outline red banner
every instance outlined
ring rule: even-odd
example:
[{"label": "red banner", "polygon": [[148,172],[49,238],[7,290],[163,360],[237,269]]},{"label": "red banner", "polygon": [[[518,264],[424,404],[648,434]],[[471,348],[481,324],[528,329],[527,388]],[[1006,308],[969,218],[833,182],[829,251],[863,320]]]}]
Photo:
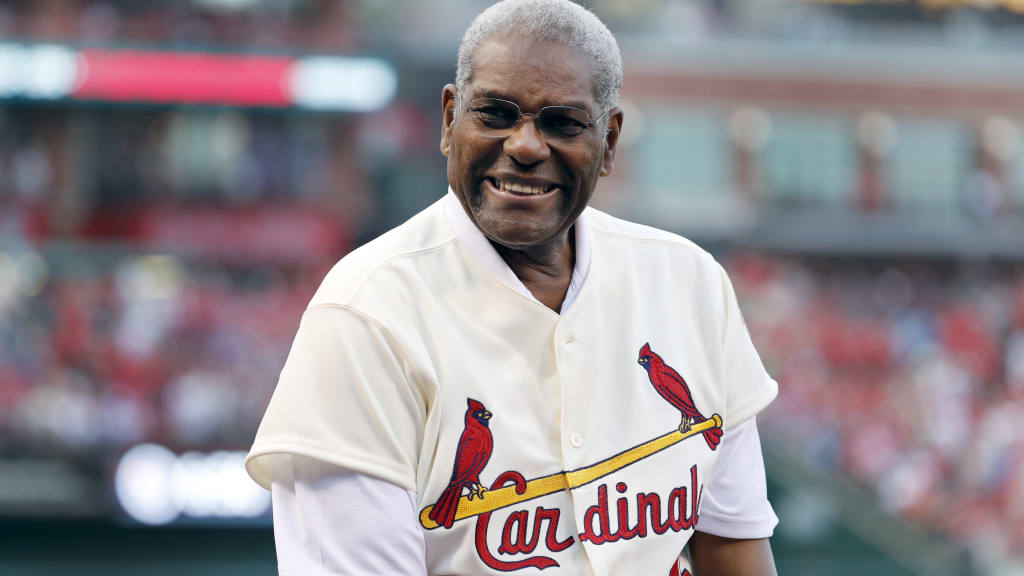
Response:
[{"label": "red banner", "polygon": [[274,56],[231,55],[134,51],[118,51],[93,49],[81,51],[81,63],[78,80],[73,92],[75,98],[116,101],[202,103],[281,107],[288,106],[291,102],[284,80],[285,74],[294,59]]}]

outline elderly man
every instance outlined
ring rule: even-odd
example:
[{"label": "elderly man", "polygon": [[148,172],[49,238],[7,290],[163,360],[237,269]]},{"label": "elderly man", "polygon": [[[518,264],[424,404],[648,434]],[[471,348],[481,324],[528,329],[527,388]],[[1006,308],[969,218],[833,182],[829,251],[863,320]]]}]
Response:
[{"label": "elderly man", "polygon": [[324,280],[304,316],[247,463],[251,476],[271,491],[281,574],[475,574],[522,573],[638,575],[694,574],[769,575],[776,573],[768,540],[777,521],[765,495],[765,479],[754,418],[778,393],[749,340],[728,277],[710,255],[678,236],[616,219],[587,207],[600,177],[611,173],[624,114],[615,104],[622,81],[621,58],[613,36],[593,14],[566,0],[505,0],[477,16],[461,42],[456,83],[443,87],[441,151],[447,158],[448,195],[409,221],[343,258]]}]

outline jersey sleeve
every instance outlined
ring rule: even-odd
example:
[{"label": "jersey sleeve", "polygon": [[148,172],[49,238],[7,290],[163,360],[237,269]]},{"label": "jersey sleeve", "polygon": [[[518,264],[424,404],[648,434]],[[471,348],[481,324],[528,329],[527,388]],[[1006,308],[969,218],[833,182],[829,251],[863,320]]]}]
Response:
[{"label": "jersey sleeve", "polygon": [[427,411],[426,394],[411,376],[412,372],[398,342],[383,326],[361,312],[343,306],[323,305],[306,310],[278,383],[246,461],[247,471],[256,482],[269,489],[271,485],[270,457],[276,453],[305,456],[385,480],[409,490],[415,490],[416,471]]},{"label": "jersey sleeve", "polygon": [[723,292],[724,309],[723,328],[721,335],[723,370],[726,394],[727,411],[724,427],[727,431],[754,416],[772,402],[778,393],[778,385],[766,371],[752,342],[737,301],[732,284],[724,269],[719,266]]}]

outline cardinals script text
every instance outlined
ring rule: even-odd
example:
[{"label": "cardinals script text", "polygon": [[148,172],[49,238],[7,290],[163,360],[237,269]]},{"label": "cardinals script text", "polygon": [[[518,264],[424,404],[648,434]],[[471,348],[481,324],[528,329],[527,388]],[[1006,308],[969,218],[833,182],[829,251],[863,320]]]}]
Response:
[{"label": "cardinals script text", "polygon": [[[677,487],[664,496],[657,493],[637,492],[628,496],[629,487],[620,481],[610,489],[608,484],[602,483],[597,488],[597,502],[585,510],[582,526],[584,530],[575,536],[559,537],[557,533],[561,513],[560,509],[542,507],[512,511],[505,520],[495,555],[487,538],[492,512],[479,515],[476,521],[475,545],[480,559],[488,566],[496,570],[511,571],[532,567],[542,569],[559,565],[553,558],[535,552],[541,543],[550,553],[560,552],[574,545],[577,540],[597,545],[673,532],[689,531],[696,526],[703,485],[699,484],[697,465],[690,467],[690,485]],[[490,489],[498,489],[510,483],[521,493],[525,491],[527,480],[518,472],[508,471],[498,477]],[[613,505],[609,503],[609,493],[612,488],[618,495]],[[512,556],[525,555],[522,559],[501,560],[497,556]]]}]

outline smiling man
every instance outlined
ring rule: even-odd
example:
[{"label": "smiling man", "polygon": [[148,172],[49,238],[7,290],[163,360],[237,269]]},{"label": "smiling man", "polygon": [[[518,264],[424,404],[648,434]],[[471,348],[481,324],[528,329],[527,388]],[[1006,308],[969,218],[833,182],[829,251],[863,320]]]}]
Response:
[{"label": "smiling man", "polygon": [[624,116],[616,104],[622,81],[621,58],[614,37],[593,14],[567,0],[506,0],[487,9],[471,23],[460,48],[456,83],[443,87],[441,151],[448,159],[449,194],[408,222],[348,255],[328,274],[305,314],[246,465],[253,478],[273,492],[275,533],[281,574],[544,574],[771,575],[776,572],[768,540],[777,521],[765,494],[764,470],[754,418],[778,393],[751,344],[727,276],[711,256],[680,236],[622,221],[587,207],[600,178],[611,173]]}]

